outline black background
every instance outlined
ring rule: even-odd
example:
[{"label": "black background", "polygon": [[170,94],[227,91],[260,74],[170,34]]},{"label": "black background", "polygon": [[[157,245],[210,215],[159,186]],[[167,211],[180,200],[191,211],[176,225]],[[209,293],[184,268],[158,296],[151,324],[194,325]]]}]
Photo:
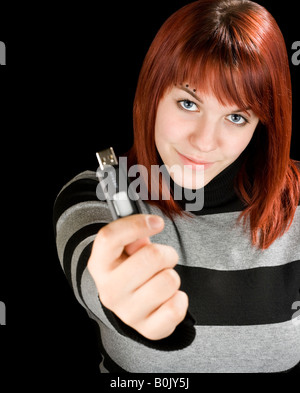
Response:
[{"label": "black background", "polygon": [[[1,93],[1,119],[2,217],[3,237],[0,267],[0,300],[7,304],[7,325],[1,328],[2,361],[19,374],[26,370],[24,381],[34,382],[39,374],[49,383],[59,377],[64,381],[77,381],[98,375],[97,349],[94,338],[94,327],[83,308],[76,301],[62,271],[57,257],[52,225],[52,208],[56,195],[64,184],[81,171],[97,169],[95,152],[112,144],[118,154],[128,150],[132,143],[132,105],[139,72],[145,55],[157,31],[167,17],[190,1],[141,1],[98,3],[72,3],[68,6],[54,3],[41,6],[18,6],[14,9],[2,9],[0,13],[0,40],[7,44],[7,66],[0,69]],[[300,40],[296,2],[291,1],[277,2],[271,1],[257,1],[266,7],[276,19],[285,37],[290,59],[293,53],[291,46],[294,41]],[[291,157],[300,161],[299,140],[300,67],[290,63],[293,87],[293,135]]]}]

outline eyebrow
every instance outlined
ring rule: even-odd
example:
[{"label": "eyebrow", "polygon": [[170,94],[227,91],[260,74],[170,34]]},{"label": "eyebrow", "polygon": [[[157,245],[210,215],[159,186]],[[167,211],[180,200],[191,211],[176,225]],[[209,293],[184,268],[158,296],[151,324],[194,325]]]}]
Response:
[{"label": "eyebrow", "polygon": [[[192,91],[188,88],[184,86],[181,86],[178,88],[186,92],[192,96],[202,104],[203,104],[203,100],[200,99],[199,96]],[[248,107],[244,109],[237,109],[232,111],[232,113],[241,113],[246,112],[250,117],[251,115],[246,111],[252,110],[250,109],[252,108]]]},{"label": "eyebrow", "polygon": [[179,88],[184,91],[188,93],[196,99],[202,104],[203,104],[203,101],[192,91],[188,88],[184,86],[180,86]]}]

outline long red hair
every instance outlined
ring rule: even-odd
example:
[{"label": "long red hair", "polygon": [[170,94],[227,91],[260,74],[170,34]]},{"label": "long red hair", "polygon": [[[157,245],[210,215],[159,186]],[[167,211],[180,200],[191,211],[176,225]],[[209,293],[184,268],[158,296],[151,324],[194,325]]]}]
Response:
[{"label": "long red hair", "polygon": [[[159,165],[161,159],[156,149],[154,136],[157,107],[166,90],[176,84],[188,83],[204,93],[211,90],[222,104],[236,104],[241,108],[251,108],[260,121],[249,147],[250,152],[237,177],[237,192],[247,205],[239,218],[245,225],[249,223],[253,243],[264,249],[268,248],[273,242],[287,230],[292,222],[300,197],[300,174],[294,161],[290,159],[290,150],[292,122],[292,100],[290,72],[287,52],[283,36],[275,20],[265,8],[251,1],[245,0],[199,0],[185,6],[171,16],[163,25],[156,36],[147,54],[142,67],[135,96],[133,119],[134,125],[134,144],[128,155],[129,165],[142,164],[151,174],[151,165]],[[165,200],[161,198],[157,201],[149,200],[150,204],[158,206],[168,217],[185,214],[174,200]],[[151,185],[149,181],[148,190],[151,196]],[[159,180],[161,193],[163,180]]]}]

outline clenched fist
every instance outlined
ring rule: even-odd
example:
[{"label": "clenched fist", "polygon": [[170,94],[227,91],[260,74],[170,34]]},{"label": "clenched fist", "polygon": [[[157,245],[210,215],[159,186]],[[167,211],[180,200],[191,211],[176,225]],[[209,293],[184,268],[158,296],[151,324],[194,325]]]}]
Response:
[{"label": "clenched fist", "polygon": [[88,263],[88,269],[96,284],[102,304],[116,314],[124,323],[133,328],[145,337],[151,340],[157,340],[165,338],[172,334],[176,327],[185,317],[188,307],[188,296],[180,290],[180,277],[174,269],[178,261],[178,255],[172,247],[165,245],[151,243],[150,237],[162,231],[164,227],[164,220],[158,216],[138,214],[116,220],[102,228],[96,236]]}]

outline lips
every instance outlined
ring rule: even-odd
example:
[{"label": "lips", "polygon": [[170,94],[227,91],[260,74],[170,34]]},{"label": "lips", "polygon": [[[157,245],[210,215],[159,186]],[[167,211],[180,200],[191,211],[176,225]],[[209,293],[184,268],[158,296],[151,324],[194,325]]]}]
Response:
[{"label": "lips", "polygon": [[205,170],[214,164],[214,162],[210,162],[199,159],[197,159],[193,157],[184,155],[178,152],[177,152],[182,162],[186,165],[190,165],[195,169],[197,169],[196,166],[203,165]]}]

